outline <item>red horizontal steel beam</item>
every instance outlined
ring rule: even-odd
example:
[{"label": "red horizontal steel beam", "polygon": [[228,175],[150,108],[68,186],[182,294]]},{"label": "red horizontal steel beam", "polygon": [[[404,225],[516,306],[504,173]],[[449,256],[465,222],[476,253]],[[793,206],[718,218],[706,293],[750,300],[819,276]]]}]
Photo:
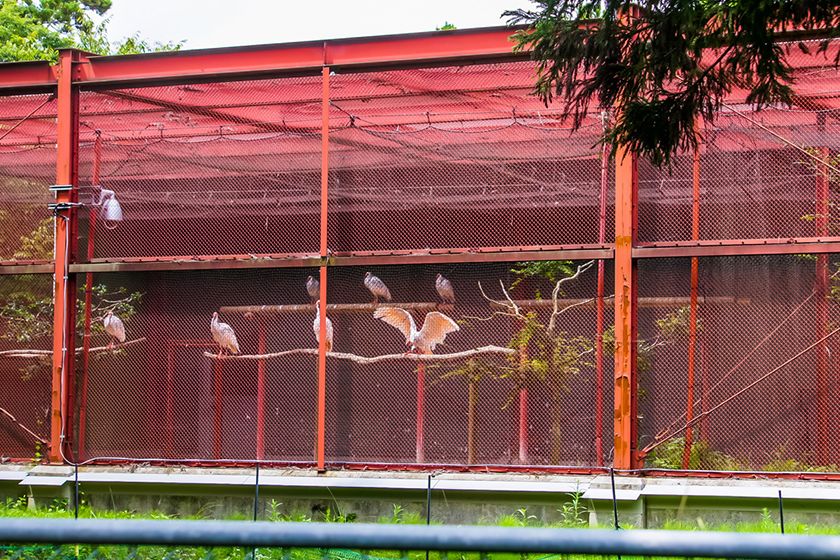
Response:
[{"label": "red horizontal steel beam", "polygon": [[36,61],[32,62],[24,62],[0,64],[0,95],[8,92],[23,93],[50,92],[55,89],[57,81],[55,68],[45,61]]},{"label": "red horizontal steel beam", "polygon": [[0,275],[29,274],[41,274],[45,273],[52,274],[54,271],[54,266],[51,261],[47,262],[43,261],[24,261],[20,262],[10,261],[0,261]]},{"label": "red horizontal steel beam", "polygon": [[712,240],[639,244],[632,249],[633,258],[703,257],[754,255],[813,254],[819,254],[840,252],[840,237],[823,238],[750,239],[720,240]]},{"label": "red horizontal steel beam", "polygon": [[[85,62],[75,65],[74,83],[90,85],[147,85],[261,77],[273,75],[317,73],[325,64],[338,71],[342,70],[488,61],[498,59],[519,59],[527,57],[525,53],[514,54],[510,37],[517,28],[494,27],[488,28],[293,43],[190,50],[122,56],[89,56]],[[56,85],[56,69],[45,62],[0,64],[0,93],[10,94],[53,90]]]},{"label": "red horizontal steel beam", "polygon": [[88,263],[70,264],[70,273],[193,270],[304,267],[335,266],[396,265],[450,263],[505,262],[536,260],[576,260],[611,259],[614,251],[610,246],[590,245],[576,245],[545,248],[443,249],[438,251],[416,252],[409,251],[356,253],[338,256],[334,254],[324,260],[314,254],[284,255],[243,255],[148,257],[103,260],[95,259]]},{"label": "red horizontal steel beam", "polygon": [[[70,273],[232,269],[301,267],[394,265],[562,260],[612,259],[615,253],[612,245],[591,244],[542,247],[500,247],[445,249],[426,251],[406,251],[334,253],[325,260],[314,254],[222,255],[153,257],[138,257],[118,259],[96,259],[88,263],[70,264]],[[840,253],[840,237],[825,238],[807,238],[736,240],[714,240],[640,244],[632,249],[633,258],[708,257],[755,255],[812,254]],[[45,272],[49,269],[42,264],[11,265],[0,266],[0,274],[15,274]]]},{"label": "red horizontal steel beam", "polygon": [[[269,75],[313,73],[328,65],[333,70],[391,67],[419,64],[469,62],[503,57],[513,57],[513,44],[509,38],[514,29],[499,27],[448,32],[437,32],[355,39],[348,39],[174,52],[124,56],[91,57],[87,63],[79,66],[75,79],[78,84],[104,85],[129,84],[138,82],[153,83],[227,79]],[[0,71],[0,83],[4,77]]]}]

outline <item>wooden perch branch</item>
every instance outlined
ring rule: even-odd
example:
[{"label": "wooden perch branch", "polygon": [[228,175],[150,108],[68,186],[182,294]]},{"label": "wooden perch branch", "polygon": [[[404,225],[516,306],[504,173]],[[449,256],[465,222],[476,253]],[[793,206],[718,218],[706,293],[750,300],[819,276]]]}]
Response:
[{"label": "wooden perch branch", "polygon": [[[52,350],[26,349],[15,349],[11,350],[0,351],[0,357],[13,358],[42,358],[52,356]],[[146,336],[123,343],[115,344],[112,349],[107,346],[94,347],[89,349],[89,353],[102,353],[116,350],[147,341]],[[83,348],[76,348],[77,356],[83,352]]]},{"label": "wooden perch branch", "polygon": [[[224,316],[228,314],[247,315],[259,315],[297,313],[315,314],[315,304],[289,304],[287,305],[265,305],[243,306],[223,306],[219,308],[219,313]],[[361,303],[359,304],[327,304],[326,309],[328,314],[349,313],[372,313],[383,304]],[[386,305],[412,311],[432,311],[440,309],[452,309],[454,305],[431,302],[391,302]]]},{"label": "wooden perch branch", "polygon": [[[349,353],[337,352],[326,352],[327,357],[346,360],[361,364],[373,364],[388,361],[398,361],[403,360],[427,363],[452,361],[484,354],[493,354],[512,355],[516,353],[515,349],[496,346],[491,345],[460,352],[448,354],[395,354],[370,357],[361,356]],[[204,352],[204,356],[214,359],[227,360],[262,360],[273,359],[302,354],[318,356],[319,350],[315,348],[301,348],[260,355],[220,355],[210,352]]]}]

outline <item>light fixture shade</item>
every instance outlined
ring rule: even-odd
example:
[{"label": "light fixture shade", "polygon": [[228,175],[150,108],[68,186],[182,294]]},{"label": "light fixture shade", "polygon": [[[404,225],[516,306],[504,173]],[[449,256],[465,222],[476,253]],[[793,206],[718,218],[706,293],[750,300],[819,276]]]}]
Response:
[{"label": "light fixture shade", "polygon": [[123,213],[120,205],[115,196],[114,191],[103,189],[102,192],[101,205],[100,210],[102,219],[106,221],[123,221]]}]

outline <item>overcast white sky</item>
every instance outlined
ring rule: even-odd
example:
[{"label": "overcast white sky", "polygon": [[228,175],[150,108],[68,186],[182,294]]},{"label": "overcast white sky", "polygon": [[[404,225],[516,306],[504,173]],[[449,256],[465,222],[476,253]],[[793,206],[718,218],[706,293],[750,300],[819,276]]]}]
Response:
[{"label": "overcast white sky", "polygon": [[109,27],[111,40],[118,40],[138,32],[145,38],[156,42],[187,40],[183,48],[190,49],[270,43],[275,43],[431,31],[448,21],[460,29],[504,25],[501,14],[504,10],[532,6],[528,0],[420,0],[406,1],[342,0],[277,1],[267,0],[113,0]]}]

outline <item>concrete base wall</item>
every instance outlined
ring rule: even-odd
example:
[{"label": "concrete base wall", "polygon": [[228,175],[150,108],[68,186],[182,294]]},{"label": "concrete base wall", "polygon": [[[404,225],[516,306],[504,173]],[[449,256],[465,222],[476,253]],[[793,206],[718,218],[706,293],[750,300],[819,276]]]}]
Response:
[{"label": "concrete base wall", "polygon": [[[657,528],[674,519],[701,528],[725,523],[756,522],[769,515],[774,520],[778,518],[778,491],[783,493],[786,522],[827,525],[840,523],[840,483],[823,481],[616,477],[616,498],[621,526]],[[579,496],[581,517],[592,525],[613,526],[612,487],[608,476],[588,476],[440,473],[431,477],[431,516],[434,523],[455,524],[496,523],[505,516],[535,524],[561,523],[575,493]],[[83,502],[100,511],[161,512],[175,517],[231,518],[252,519],[254,512],[256,472],[248,469],[128,467],[80,467],[77,474]],[[322,521],[326,514],[352,516],[358,521],[375,521],[393,516],[397,505],[403,516],[425,519],[428,478],[427,473],[334,471],[322,474],[306,470],[261,470],[257,518],[304,517]],[[0,498],[28,497],[30,506],[52,505],[57,499],[71,504],[75,491],[75,472],[73,467],[0,465]]]}]

